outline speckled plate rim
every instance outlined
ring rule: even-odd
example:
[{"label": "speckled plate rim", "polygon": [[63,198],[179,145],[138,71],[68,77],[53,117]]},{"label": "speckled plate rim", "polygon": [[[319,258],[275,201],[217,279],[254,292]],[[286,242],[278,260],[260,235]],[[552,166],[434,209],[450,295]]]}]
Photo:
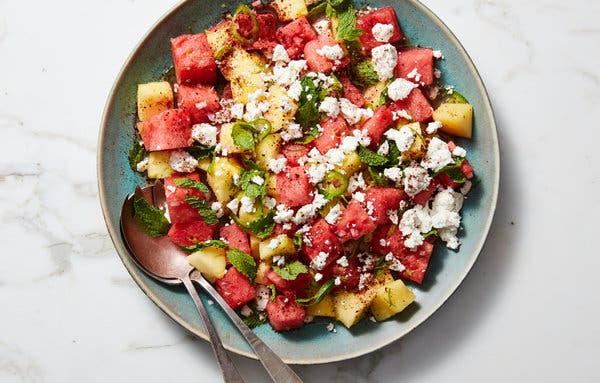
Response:
[{"label": "speckled plate rim", "polygon": [[[490,157],[493,157],[495,168],[492,189],[491,207],[483,225],[483,233],[462,273],[456,277],[456,281],[439,300],[437,304],[429,306],[423,316],[422,321],[406,328],[395,337],[375,344],[371,344],[356,352],[336,355],[326,358],[312,359],[308,358],[298,359],[283,358],[286,363],[295,364],[320,364],[340,361],[355,358],[378,350],[400,339],[431,317],[449,298],[456,290],[469,273],[483,248],[488,236],[497,206],[500,178],[500,163],[499,144],[494,112],[489,97],[487,90],[471,58],[462,44],[445,23],[432,11],[418,0],[402,0],[412,4],[437,24],[447,37],[451,41],[459,48],[459,52],[464,58],[468,65],[468,71],[476,82],[476,87],[484,99],[484,113],[490,116],[490,125],[486,128],[491,130],[493,142],[493,152]],[[149,38],[155,29],[159,27],[174,13],[189,0],[183,0],[168,11],[148,30],[129,56],[120,71],[107,99],[100,126],[97,151],[97,171],[99,195],[103,217],[112,241],[126,269],[139,287],[157,307],[161,309],[166,315],[191,333],[207,341],[208,337],[205,332],[196,330],[183,318],[172,310],[137,276],[131,270],[138,267],[130,257],[129,252],[122,241],[119,227],[112,224],[109,219],[107,195],[104,191],[104,182],[105,170],[102,166],[106,136],[107,120],[116,95],[116,91],[122,84],[125,73],[140,49]],[[255,354],[238,348],[225,345],[228,350],[253,359],[257,359]]]}]

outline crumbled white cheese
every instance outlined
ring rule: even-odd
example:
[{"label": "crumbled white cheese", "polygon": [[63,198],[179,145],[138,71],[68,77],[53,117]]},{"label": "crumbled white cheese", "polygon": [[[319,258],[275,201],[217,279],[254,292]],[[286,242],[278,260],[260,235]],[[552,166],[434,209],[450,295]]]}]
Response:
[{"label": "crumbled white cheese", "polygon": [[340,147],[344,152],[345,153],[350,153],[355,152],[359,144],[359,139],[353,136],[346,136],[344,137],[343,137],[341,142]]},{"label": "crumbled white cheese", "polygon": [[143,172],[147,170],[148,170],[149,164],[149,157],[145,157],[145,158],[140,161],[140,162],[136,164],[136,170],[139,172]]},{"label": "crumbled white cheese", "polygon": [[322,194],[317,193],[313,199],[312,203],[302,206],[296,213],[292,221],[298,225],[306,223],[310,219],[317,215],[318,211],[325,206],[328,202]]},{"label": "crumbled white cheese", "polygon": [[340,277],[336,277],[334,280],[334,282],[335,286],[339,286],[341,285],[341,281]]},{"label": "crumbled white cheese", "polygon": [[297,80],[296,79],[289,87],[287,91],[289,97],[294,100],[297,101],[299,100],[302,90],[301,82]]},{"label": "crumbled white cheese", "polygon": [[292,60],[286,65],[282,65],[282,63],[277,63],[273,69],[273,80],[278,84],[286,87],[292,85],[296,81],[297,81],[300,74],[306,67],[306,60]]},{"label": "crumbled white cheese", "polygon": [[294,215],[294,211],[283,204],[279,204],[276,208],[277,209],[273,219],[275,223],[280,223],[278,224],[286,223],[292,220],[292,219]]},{"label": "crumbled white cheese", "polygon": [[441,239],[445,242],[447,247],[452,249],[456,249],[461,245],[456,236],[461,220],[459,212],[463,205],[464,197],[461,193],[454,192],[450,187],[437,193],[432,202],[431,213],[431,218],[432,226],[437,229]]},{"label": "crumbled white cheese", "polygon": [[429,175],[427,169],[424,168],[416,164],[410,164],[412,165],[404,169],[404,191],[411,197],[413,197],[420,192],[426,189],[429,185],[432,179]]},{"label": "crumbled white cheese", "polygon": [[218,218],[221,218],[224,214],[224,212],[222,203],[218,202],[213,202],[211,205],[211,209],[215,212]]},{"label": "crumbled white cheese", "polygon": [[385,177],[397,183],[403,182],[402,181],[402,169],[401,169],[397,167],[393,167],[389,168],[385,168],[383,173]]},{"label": "crumbled white cheese", "polygon": [[394,210],[387,210],[386,213],[387,216],[393,224],[398,225],[399,221],[398,212]]},{"label": "crumbled white cheese", "polygon": [[388,141],[384,141],[379,147],[376,153],[382,156],[387,156],[387,155],[389,152],[389,143]]},{"label": "crumbled white cheese", "polygon": [[242,119],[242,118],[244,114],[244,104],[238,103],[233,105],[232,105],[230,109],[231,115],[232,118],[235,119]]},{"label": "crumbled white cheese", "polygon": [[196,141],[203,145],[211,147],[216,146],[217,142],[217,137],[218,131],[216,126],[206,123],[201,123],[193,126],[192,131],[192,138]]},{"label": "crumbled white cheese", "polygon": [[441,122],[437,121],[433,121],[428,124],[426,128],[426,132],[429,134],[435,134],[442,126]]},{"label": "crumbled white cheese", "polygon": [[422,76],[418,71],[419,70],[415,67],[412,71],[407,74],[406,77],[410,79],[414,79],[417,83],[421,81],[420,80]]},{"label": "crumbled white cheese", "polygon": [[177,172],[186,173],[191,173],[196,169],[198,165],[198,161],[192,156],[187,152],[183,150],[176,150],[171,153],[169,161],[171,168]]},{"label": "crumbled white cheese", "polygon": [[396,111],[394,111],[392,113],[394,122],[395,121],[399,119],[402,118],[406,120],[412,120],[412,116],[404,109]]},{"label": "crumbled white cheese", "polygon": [[237,198],[233,198],[226,206],[233,214],[237,215],[238,213],[239,206],[240,202]]},{"label": "crumbled white cheese", "polygon": [[321,112],[325,113],[328,117],[333,118],[337,117],[339,115],[340,111],[339,103],[337,99],[333,97],[325,97],[325,98],[321,103],[319,107],[319,112]]},{"label": "crumbled white cheese", "polygon": [[367,186],[363,176],[363,172],[358,172],[351,176],[349,180],[348,186],[348,190],[351,194],[352,193],[359,189],[366,189]]},{"label": "crumbled white cheese", "polygon": [[402,78],[396,78],[388,87],[388,97],[394,101],[402,100],[406,98],[417,85],[413,83]]},{"label": "crumbled white cheese", "polygon": [[278,238],[273,238],[273,239],[269,241],[269,242],[266,246],[267,248],[271,250],[275,250],[280,244],[280,242]]},{"label": "crumbled white cheese", "polygon": [[271,210],[275,208],[277,204],[277,200],[274,198],[267,196],[266,195],[263,199],[263,204],[267,209]]},{"label": "crumbled white cheese", "polygon": [[400,221],[399,227],[403,235],[406,237],[404,241],[405,246],[411,249],[414,249],[422,244],[424,240],[422,233],[428,233],[432,228],[432,224],[428,208],[420,205],[417,205],[412,208],[404,212]]},{"label": "crumbled white cheese", "polygon": [[285,142],[290,141],[294,139],[301,138],[303,135],[302,128],[299,124],[295,123],[289,123],[285,129],[280,132],[281,137]]},{"label": "crumbled white cheese", "polygon": [[392,24],[388,24],[376,23],[372,28],[372,34],[376,41],[381,42],[387,43],[393,35],[394,31],[394,27]]},{"label": "crumbled white cheese", "polygon": [[247,196],[243,196],[240,201],[240,214],[245,213],[252,213],[254,210],[254,201],[248,197]]},{"label": "crumbled white cheese", "polygon": [[393,257],[389,262],[390,262],[388,266],[390,270],[398,272],[401,272],[405,270],[406,268],[397,258]]},{"label": "crumbled white cheese", "polygon": [[332,46],[326,45],[321,48],[316,50],[316,53],[321,56],[333,61],[337,60],[341,60],[344,56],[344,52],[340,45],[338,44]]},{"label": "crumbled white cheese", "polygon": [[262,118],[262,111],[257,104],[258,103],[253,102],[249,102],[246,106],[246,111],[243,116],[243,119],[248,122],[251,122],[256,120],[260,118]]},{"label": "crumbled white cheese", "polygon": [[283,157],[279,158],[273,159],[269,159],[268,164],[269,169],[273,172],[273,173],[278,174],[283,171],[284,171],[287,165],[287,158]]},{"label": "crumbled white cheese", "polygon": [[291,60],[286,50],[282,45],[278,44],[277,44],[274,49],[272,59],[272,61],[277,62],[283,62],[287,63]]},{"label": "crumbled white cheese", "polygon": [[[437,79],[441,78],[442,74],[442,73],[439,69],[435,68],[433,73],[435,78]],[[439,88],[437,88],[437,89],[439,93]]]},{"label": "crumbled white cheese", "polygon": [[338,331],[335,329],[335,325],[333,323],[329,323],[327,326],[327,330],[330,332],[335,333]]},{"label": "crumbled white cheese", "polygon": [[197,103],[196,102],[195,107],[200,110],[201,110],[205,108],[206,108],[207,104],[207,102],[206,101],[202,101]]},{"label": "crumbled white cheese", "polygon": [[312,164],[308,169],[307,173],[309,177],[309,180],[311,184],[316,185],[321,182],[324,178],[328,170],[326,165],[322,164]]},{"label": "crumbled white cheese", "polygon": [[260,284],[256,286],[256,299],[255,297],[257,311],[263,311],[265,310],[270,298],[271,292],[271,291],[267,286],[261,285]]},{"label": "crumbled white cheese", "polygon": [[256,175],[252,177],[251,181],[256,184],[260,186],[264,185],[265,179],[258,175]]},{"label": "crumbled white cheese", "polygon": [[380,81],[386,81],[394,77],[394,70],[397,64],[398,58],[398,54],[396,48],[390,44],[386,44],[373,48],[371,52],[372,56],[372,61],[374,69],[379,77]]},{"label": "crumbled white cheese", "polygon": [[364,118],[369,118],[373,116],[373,111],[370,109],[366,109],[360,108],[355,105],[349,100],[343,97],[340,101],[340,106],[341,112],[343,116],[350,125],[354,125],[361,121]]},{"label": "crumbled white cheese", "polygon": [[433,50],[433,57],[437,59],[439,59],[443,57],[442,54],[443,53],[439,50]]},{"label": "crumbled white cheese", "polygon": [[395,142],[397,147],[400,152],[404,152],[410,149],[413,144],[415,140],[415,136],[413,131],[409,127],[405,125],[400,130],[394,129],[390,129],[384,133],[387,138]]},{"label": "crumbled white cheese", "polygon": [[325,268],[329,254],[325,252],[319,252],[319,254],[312,260],[311,264],[311,268],[312,268],[319,271]]},{"label": "crumbled white cheese", "polygon": [[317,283],[319,281],[323,278],[323,274],[317,272],[317,273],[314,274],[314,279]]},{"label": "crumbled white cheese", "polygon": [[363,192],[358,191],[353,194],[353,198],[357,201],[363,203],[365,200],[365,193]]},{"label": "crumbled white cheese", "polygon": [[440,170],[445,166],[453,162],[452,156],[448,147],[447,143],[436,137],[433,137],[430,142],[428,148],[427,152],[421,164],[424,168],[430,169],[436,172]]},{"label": "crumbled white cheese", "polygon": [[345,158],[345,156],[344,151],[340,148],[331,148],[324,156],[324,158],[327,164],[333,166],[341,166]]},{"label": "crumbled white cheese", "polygon": [[456,146],[452,152],[452,155],[460,157],[465,157],[466,155],[466,150],[463,148],[459,146]]},{"label": "crumbled white cheese", "polygon": [[325,218],[325,221],[331,225],[334,225],[337,221],[341,215],[342,211],[341,207],[338,203],[336,205],[332,207],[328,213]]},{"label": "crumbled white cheese", "polygon": [[348,267],[349,265],[349,264],[348,260],[346,256],[343,256],[337,260],[336,263],[341,266],[344,267]]}]

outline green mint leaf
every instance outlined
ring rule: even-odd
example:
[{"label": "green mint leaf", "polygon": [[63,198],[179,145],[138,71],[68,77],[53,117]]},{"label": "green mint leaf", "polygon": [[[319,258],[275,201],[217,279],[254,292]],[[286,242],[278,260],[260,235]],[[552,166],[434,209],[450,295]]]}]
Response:
[{"label": "green mint leaf", "polygon": [[333,278],[323,284],[317,292],[313,296],[308,298],[296,299],[297,303],[303,306],[312,306],[317,304],[321,302],[329,293],[335,286]]},{"label": "green mint leaf", "polygon": [[284,267],[279,267],[273,264],[272,267],[273,271],[286,280],[296,280],[298,276],[303,273],[307,273],[308,271],[307,267],[299,261],[295,261],[282,266]]},{"label": "green mint leaf", "polygon": [[247,317],[242,319],[245,324],[250,328],[252,329],[257,327],[267,322],[268,317],[266,312],[254,312],[249,316]]},{"label": "green mint leaf", "polygon": [[[248,198],[254,199],[266,195],[267,177],[268,177],[266,172],[256,169],[242,171],[239,181],[240,181],[240,186],[245,193]],[[254,180],[256,176],[263,180],[262,184],[256,183]]]},{"label": "green mint leaf", "polygon": [[238,249],[234,248],[229,248],[227,251],[227,257],[230,262],[238,271],[244,275],[252,282],[253,282],[256,276],[257,271],[257,267],[256,262],[252,256]]},{"label": "green mint leaf", "polygon": [[273,303],[274,302],[277,294],[276,289],[274,284],[269,284],[267,287],[271,290],[271,294],[270,299]]},{"label": "green mint leaf", "polygon": [[386,157],[382,156],[371,150],[361,145],[360,144],[358,151],[359,159],[364,163],[369,166],[380,166],[385,164],[389,161]]},{"label": "green mint leaf", "polygon": [[252,125],[247,123],[237,121],[233,126],[231,135],[235,145],[236,145],[243,149],[254,149],[256,142],[254,135],[254,129]]},{"label": "green mint leaf", "polygon": [[143,160],[146,157],[147,153],[143,145],[136,139],[129,153],[129,162],[132,169],[137,172],[137,164]]},{"label": "green mint leaf", "polygon": [[299,104],[298,109],[295,115],[296,122],[302,126],[305,130],[309,130],[317,125],[320,121],[320,115],[318,109],[319,95],[316,87],[312,79],[305,75],[301,80],[302,90],[299,99]]},{"label": "green mint leaf", "polygon": [[371,184],[375,184],[376,186],[385,187],[389,186],[391,183],[389,179],[387,179],[379,169],[369,166],[367,168],[371,178]]},{"label": "green mint leaf", "polygon": [[468,180],[467,179],[464,174],[460,168],[461,167],[456,167],[458,168],[453,168],[446,171],[446,174],[450,177],[453,182],[458,183],[464,183]]},{"label": "green mint leaf", "polygon": [[274,213],[271,210],[267,215],[259,219],[249,223],[247,226],[248,229],[261,239],[264,239],[270,236],[275,224],[273,220]]},{"label": "green mint leaf", "polygon": [[354,7],[352,5],[348,5],[344,11],[338,11],[338,17],[339,23],[336,29],[336,36],[338,40],[353,41],[357,40],[365,31],[356,26],[356,15]]},{"label": "green mint leaf", "polygon": [[170,228],[170,225],[164,214],[164,211],[151,205],[143,198],[136,198],[133,204],[134,216],[139,224],[140,224],[144,232],[153,238],[165,236]]},{"label": "green mint leaf", "polygon": [[181,249],[187,252],[192,253],[205,248],[210,247],[227,248],[227,244],[224,242],[220,240],[211,240],[203,242],[202,242],[189,246],[185,246]]},{"label": "green mint leaf", "polygon": [[302,248],[303,242],[303,234],[299,232],[294,233],[293,242],[295,245],[295,246],[299,248],[299,249]]},{"label": "green mint leaf", "polygon": [[185,200],[192,208],[196,209],[203,220],[209,225],[213,225],[218,223],[218,218],[215,211],[208,205],[207,201],[194,196],[186,195]]},{"label": "green mint leaf", "polygon": [[[445,166],[441,169],[434,173],[434,177],[442,173],[446,173],[450,171],[458,169],[459,171],[461,165],[465,158],[457,156],[453,157],[454,162],[449,164]],[[450,174],[448,176],[452,177]],[[465,181],[461,181],[463,182],[467,181],[466,180],[466,178]]]},{"label": "green mint leaf", "polygon": [[176,186],[181,187],[192,188],[197,190],[201,192],[209,192],[209,188],[201,182],[194,180],[190,178],[178,178],[174,180],[175,187]]},{"label": "green mint leaf", "polygon": [[367,60],[358,62],[356,65],[352,65],[349,69],[350,75],[352,82],[359,86],[364,87],[371,85],[377,84],[379,81],[379,77],[377,73],[374,69],[372,62]]},{"label": "green mint leaf", "polygon": [[401,153],[398,148],[395,142],[390,140],[387,140],[389,148],[388,153],[386,157],[388,161],[387,165],[395,166],[400,164],[401,160]]},{"label": "green mint leaf", "polygon": [[214,147],[209,147],[201,145],[197,145],[186,149],[187,152],[191,155],[198,160],[204,159],[207,158],[214,156],[215,152],[214,151]]}]

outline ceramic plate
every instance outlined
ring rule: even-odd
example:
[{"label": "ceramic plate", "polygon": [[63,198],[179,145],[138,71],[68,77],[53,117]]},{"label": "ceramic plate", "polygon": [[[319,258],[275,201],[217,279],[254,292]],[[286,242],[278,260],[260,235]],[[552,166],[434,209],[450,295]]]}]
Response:
[{"label": "ceramic plate", "polygon": [[[395,8],[402,30],[412,43],[442,50],[446,60],[437,63],[437,67],[443,72],[443,83],[454,85],[474,106],[474,137],[470,140],[458,140],[458,144],[466,148],[480,183],[466,201],[463,211],[463,229],[460,233],[462,244],[459,252],[449,251],[440,245],[436,246],[423,286],[410,285],[416,296],[416,303],[393,319],[380,323],[364,320],[350,330],[338,325],[336,334],[326,331],[328,321],[319,319],[299,330],[281,334],[275,333],[268,324],[255,329],[256,333],[288,363],[301,364],[325,363],[351,358],[374,351],[404,336],[434,313],[456,289],[471,268],[482,248],[493,218],[499,185],[499,150],[493,112],[484,86],[471,60],[455,36],[433,13],[415,0],[380,1],[373,0],[368,5],[375,7],[391,5]],[[132,54],[117,79],[107,103],[99,137],[98,156],[99,193],[106,224],[119,255],[132,277],[149,298],[171,318],[189,331],[205,339],[205,329],[189,297],[182,288],[172,288],[156,283],[137,268],[129,256],[119,231],[119,213],[124,198],[134,190],[135,186],[145,184],[145,179],[130,169],[128,162],[128,152],[133,142],[136,117],[136,88],[138,83],[154,81],[172,66],[169,38],[186,33],[199,33],[221,18],[223,11],[235,9],[236,1],[212,2],[201,0],[184,1],[172,10],[152,28]],[[254,358],[252,351],[221,311],[216,306],[208,306],[215,324],[227,349]],[[362,7],[365,2],[355,1],[357,8]]]}]

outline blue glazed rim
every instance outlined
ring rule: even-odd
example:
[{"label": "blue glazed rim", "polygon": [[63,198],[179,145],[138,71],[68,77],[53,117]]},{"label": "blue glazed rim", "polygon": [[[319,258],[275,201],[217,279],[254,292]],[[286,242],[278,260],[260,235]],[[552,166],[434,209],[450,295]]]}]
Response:
[{"label": "blue glazed rim", "polygon": [[[453,280],[435,302],[425,307],[417,307],[421,311],[419,320],[411,322],[407,326],[403,326],[391,337],[368,343],[361,347],[347,352],[342,351],[317,357],[298,357],[291,355],[281,355],[285,362],[293,364],[316,364],[334,362],[358,357],[377,350],[403,337],[430,317],[455,291],[470,271],[483,247],[492,223],[497,203],[500,174],[500,162],[498,138],[493,111],[486,88],[473,62],[460,42],[443,22],[428,8],[417,0],[397,0],[385,5],[405,3],[413,7],[441,30],[465,64],[466,76],[474,82],[476,92],[482,102],[476,107],[476,113],[487,117],[487,125],[492,153],[485,153],[486,163],[490,163],[492,173],[488,180],[486,187],[490,190],[488,198],[488,208],[484,217],[474,217],[480,226],[478,239],[471,249],[460,272],[453,274]],[[107,131],[110,117],[114,114],[117,107],[115,103],[118,91],[125,81],[126,74],[143,47],[150,40],[153,33],[165,23],[172,16],[191,1],[185,0],[175,6],[150,28],[129,56],[119,73],[109,95],[103,115],[98,139],[97,168],[99,195],[102,211],[108,231],[121,260],[133,279],[143,292],[170,318],[187,330],[203,339],[209,340],[202,325],[198,326],[186,319],[181,311],[169,306],[157,293],[152,283],[136,266],[122,240],[118,220],[112,221],[110,206],[111,199],[107,179],[110,172],[107,165],[110,155],[105,153],[108,137]],[[245,345],[230,344],[229,334],[223,334],[225,348],[240,355],[256,359],[256,355]],[[269,344],[269,339],[264,338],[265,333],[256,332]],[[284,340],[289,341],[295,340],[293,336]],[[377,324],[383,326],[386,322]]]}]

